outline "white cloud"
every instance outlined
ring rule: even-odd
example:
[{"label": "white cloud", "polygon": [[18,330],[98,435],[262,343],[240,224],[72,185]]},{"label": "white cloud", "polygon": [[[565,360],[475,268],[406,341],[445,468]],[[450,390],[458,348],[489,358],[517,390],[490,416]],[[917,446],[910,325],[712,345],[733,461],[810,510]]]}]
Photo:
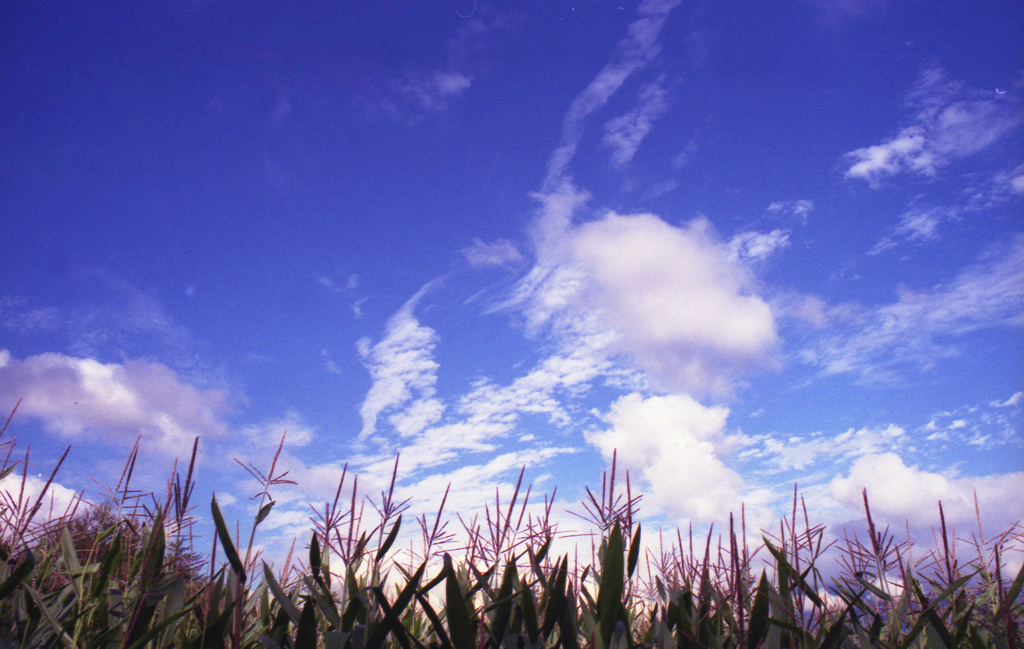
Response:
[{"label": "white cloud", "polygon": [[997,401],[992,403],[993,406],[1003,408],[1016,406],[1024,403],[1024,392],[1016,392],[1004,401],[1000,402]]},{"label": "white cloud", "polygon": [[963,270],[950,282],[924,290],[898,289],[898,300],[892,304],[850,313],[845,320],[843,331],[832,330],[824,334],[813,348],[803,350],[800,354],[804,361],[821,366],[825,374],[857,373],[865,381],[890,381],[895,379],[894,369],[907,364],[927,369],[934,366],[937,361],[958,353],[950,340],[981,329],[1024,325],[1024,236],[1018,235],[1009,244],[995,247],[976,264]]},{"label": "white cloud", "polygon": [[868,251],[867,255],[875,255],[896,246],[903,241],[914,243],[936,240],[940,238],[939,227],[943,222],[958,219],[958,209],[933,206],[913,208],[901,216],[897,225]]},{"label": "white cloud", "polygon": [[975,519],[975,493],[981,512],[1003,519],[998,528],[1004,528],[1006,522],[1019,521],[1024,515],[1024,501],[1018,498],[1007,498],[1008,494],[1024,494],[1024,472],[972,477],[954,477],[928,471],[915,466],[907,466],[899,455],[892,453],[864,455],[854,463],[847,476],[836,476],[829,485],[832,496],[838,501],[852,508],[862,508],[862,489],[867,489],[872,513],[883,520],[898,524],[907,519],[914,527],[924,527],[935,524],[938,502],[942,502],[947,524],[971,524]]},{"label": "white cloud", "polygon": [[48,353],[28,357],[23,360],[13,359],[7,350],[0,350],[0,400],[12,404],[20,397],[24,397],[18,413],[41,420],[47,430],[66,436],[88,435],[110,441],[129,442],[141,434],[144,441],[156,443],[159,449],[170,454],[183,456],[188,453],[195,436],[222,436],[227,430],[220,417],[227,411],[225,395],[217,390],[200,390],[184,381],[170,369],[158,363],[136,360],[107,364],[91,359]]},{"label": "white cloud", "polygon": [[834,310],[825,302],[816,296],[789,292],[781,292],[771,297],[772,313],[780,320],[787,319],[814,329],[823,329],[834,317]]},{"label": "white cloud", "polygon": [[[38,500],[46,483],[45,476],[24,475],[16,471],[0,480],[0,521],[3,525],[4,533],[0,538],[4,538],[11,530],[16,529],[18,523],[24,524],[25,519]],[[47,487],[39,508],[29,524],[28,535],[31,536],[33,529],[73,511],[79,506],[78,493],[54,481]]]},{"label": "white cloud", "polygon": [[654,122],[668,109],[668,93],[664,86],[663,78],[645,86],[640,94],[638,104],[627,113],[605,123],[604,128],[605,132],[603,144],[613,150],[612,165],[622,167],[632,160],[641,143],[653,129]]},{"label": "white cloud", "polygon": [[603,419],[609,426],[608,430],[590,432],[585,436],[588,442],[598,448],[608,460],[616,450],[619,467],[641,475],[646,483],[645,501],[674,516],[699,520],[703,522],[719,520],[729,511],[738,511],[744,486],[741,476],[722,462],[718,448],[723,441],[723,433],[729,410],[723,407],[706,407],[686,395],[645,396],[635,393],[617,399]]},{"label": "white cloud", "polygon": [[770,257],[777,251],[789,246],[789,232],[781,229],[776,229],[769,232],[760,232],[750,231],[739,233],[730,239],[728,246],[731,258],[737,261],[750,262],[762,261]]},{"label": "white cloud", "polygon": [[[460,95],[470,87],[472,82],[470,77],[453,70],[440,70],[414,69],[406,71],[403,77],[392,80],[391,89],[396,97],[400,97],[409,103],[416,114],[441,112],[446,109],[451,99]],[[399,109],[396,105],[393,109],[397,115]]]},{"label": "white cloud", "polygon": [[852,428],[837,435],[826,435],[820,432],[806,437],[792,436],[783,439],[772,435],[763,441],[763,450],[748,455],[752,457],[764,457],[772,468],[779,471],[804,470],[825,459],[832,461],[844,460],[899,449],[907,442],[906,431],[893,423],[883,428],[869,427],[857,429]]},{"label": "white cloud", "polygon": [[315,433],[313,429],[303,421],[302,416],[296,411],[290,410],[282,417],[256,425],[248,426],[242,429],[242,434],[256,446],[264,448],[276,448],[284,433],[286,446],[306,446],[313,440]]},{"label": "white cloud", "polygon": [[600,319],[621,336],[619,347],[640,368],[666,389],[695,393],[728,393],[734,373],[769,361],[776,339],[775,323],[768,305],[753,293],[753,277],[742,266],[730,261],[728,249],[714,240],[707,221],[699,219],[682,228],[675,227],[650,214],[627,216],[610,213],[600,220],[578,226],[570,235],[572,261],[586,277],[569,308],[595,309]]},{"label": "white cloud", "polygon": [[430,423],[430,417],[424,418],[422,413],[438,411],[422,404],[434,400],[438,364],[433,358],[433,352],[439,338],[434,330],[421,324],[414,314],[414,309],[422,298],[441,281],[436,279],[420,289],[388,322],[384,338],[373,345],[365,338],[359,342],[359,350],[373,382],[360,408],[362,423],[360,439],[366,439],[375,432],[379,414],[390,411],[393,415],[398,408],[409,405],[420,415],[403,420],[397,418],[406,434],[415,434],[414,425]]},{"label": "white cloud", "polygon": [[1024,163],[1009,169],[1001,170],[982,183],[980,187],[973,187],[967,190],[968,200],[965,210],[985,210],[1013,200],[1019,200],[1024,194]]},{"label": "white cloud", "polygon": [[25,299],[8,296],[0,296],[0,326],[19,335],[25,335],[41,331],[52,331],[59,325],[60,311],[54,307],[27,308]]},{"label": "white cloud", "polygon": [[671,10],[677,6],[682,0],[644,0],[637,8],[638,18],[629,25],[626,36],[618,43],[613,57],[582,92],[574,100],[564,118],[560,143],[550,157],[544,190],[549,193],[563,185],[566,180],[566,169],[574,156],[589,116],[603,106],[633,72],[646,66],[656,55],[660,49],[657,39]]},{"label": "white cloud", "polygon": [[1007,95],[1002,98],[964,89],[961,83],[947,80],[944,70],[932,68],[923,72],[908,96],[907,105],[914,114],[909,124],[901,128],[895,136],[883,143],[855,150],[845,155],[848,164],[845,177],[866,180],[875,187],[882,178],[901,173],[909,173],[930,177],[935,175],[939,169],[958,159],[972,155],[986,148],[1018,127],[1022,122],[1020,103],[1016,98]]},{"label": "white cloud", "polygon": [[463,257],[472,268],[478,269],[505,266],[515,264],[522,260],[522,255],[512,242],[502,239],[492,243],[486,243],[475,237],[470,245],[460,251]]},{"label": "white cloud", "polygon": [[773,215],[792,219],[802,224],[806,224],[812,211],[814,210],[814,201],[807,199],[794,200],[777,201],[770,204],[767,209],[768,213]]},{"label": "white cloud", "polygon": [[356,100],[373,115],[380,114],[410,124],[414,124],[431,115],[445,112],[452,101],[468,91],[477,75],[486,72],[492,58],[494,46],[500,39],[495,36],[510,29],[515,21],[513,13],[488,12],[488,17],[474,17],[460,21],[460,27],[448,41],[446,60],[432,68],[413,63],[391,78],[375,92]]}]

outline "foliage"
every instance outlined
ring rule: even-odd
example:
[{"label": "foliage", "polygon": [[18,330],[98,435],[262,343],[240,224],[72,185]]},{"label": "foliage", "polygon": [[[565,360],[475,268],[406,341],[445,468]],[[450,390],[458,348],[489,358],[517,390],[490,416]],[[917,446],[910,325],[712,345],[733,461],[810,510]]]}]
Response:
[{"label": "foliage", "polygon": [[[923,647],[1016,648],[1021,637],[1023,570],[1010,580],[1003,575],[1003,554],[1022,539],[1017,526],[993,539],[972,538],[977,557],[969,566],[958,564],[941,509],[938,548],[914,563],[908,542],[876,529],[865,494],[867,543],[848,536],[844,545],[828,546],[823,527],[797,523],[797,493],[792,514],[751,551],[743,516],[718,538],[711,529],[695,551],[693,532],[666,545],[663,539],[646,550],[627,474],[625,495],[616,493],[614,461],[598,495],[589,490],[580,515],[597,530],[590,561],[551,554],[560,533],[550,522],[551,501],[546,499],[541,517],[526,514],[529,490],[520,498],[523,473],[508,504],[497,498],[480,519],[462,520],[466,545],[453,557],[454,536],[443,519],[444,500],[433,521],[421,516],[422,552],[412,554],[395,549],[409,503],[394,498],[397,458],[390,488],[377,501],[360,498],[357,479],[344,472],[333,500],[314,516],[305,566],[293,567],[290,558],[276,574],[254,549],[257,529],[275,507],[271,491],[291,481],[276,469],[281,446],[266,473],[244,464],[263,487],[246,546],[239,544],[214,498],[209,505],[217,534],[207,559],[192,551],[192,499],[195,450],[184,478],[174,469],[164,500],[130,490],[137,444],[105,506],[80,508],[76,504],[60,515],[39,517],[46,489],[33,500],[7,493],[0,505],[0,647],[176,648],[485,649],[743,649],[873,647],[892,649]],[[5,477],[20,469],[24,488],[27,461],[10,461],[12,442],[5,442],[8,452],[0,471]],[[826,551],[839,555],[840,573],[828,580],[823,572]]]}]

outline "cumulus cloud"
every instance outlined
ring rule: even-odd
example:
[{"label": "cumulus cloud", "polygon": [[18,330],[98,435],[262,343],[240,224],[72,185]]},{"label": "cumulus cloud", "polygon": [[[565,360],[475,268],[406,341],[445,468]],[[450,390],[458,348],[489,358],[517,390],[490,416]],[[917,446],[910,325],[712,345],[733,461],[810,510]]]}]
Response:
[{"label": "cumulus cloud", "polygon": [[[45,476],[24,475],[16,471],[0,479],[0,522],[4,523],[7,530],[15,529],[18,522],[23,523],[38,501],[39,507],[29,524],[29,528],[34,528],[76,510],[79,505],[79,494],[55,481],[46,487]],[[46,492],[42,494],[45,486]]]},{"label": "cumulus cloud", "polygon": [[686,395],[645,396],[634,393],[617,399],[603,419],[609,428],[587,433],[586,439],[609,460],[616,450],[619,466],[642,476],[647,485],[645,500],[675,516],[706,521],[718,520],[729,511],[738,510],[744,485],[742,478],[721,460],[719,451],[729,410],[723,407],[706,407]]},{"label": "cumulus cloud", "polygon": [[938,360],[955,355],[958,351],[951,341],[968,333],[993,327],[1020,326],[1024,323],[1024,236],[1018,234],[1009,244],[993,247],[978,263],[963,270],[951,281],[925,290],[897,289],[897,302],[872,309],[850,310],[842,331],[833,329],[824,333],[813,347],[804,350],[799,354],[804,361],[820,366],[826,375],[856,373],[864,382],[895,381],[897,367],[908,365],[926,369],[933,367]]},{"label": "cumulus cloud", "polygon": [[646,85],[641,92],[636,106],[625,114],[606,122],[604,126],[605,134],[603,140],[604,145],[613,149],[612,164],[618,167],[624,166],[632,160],[641,143],[650,133],[656,120],[669,108],[668,92],[664,86],[664,78]]},{"label": "cumulus cloud", "polygon": [[579,294],[570,307],[596,309],[599,317],[620,335],[620,349],[642,370],[667,389],[697,394],[723,394],[729,391],[733,373],[767,362],[777,338],[773,317],[767,304],[755,294],[752,277],[744,267],[730,260],[728,250],[714,239],[707,221],[698,219],[683,227],[675,227],[651,214],[624,216],[612,213],[599,220],[578,226],[570,235],[571,261],[584,275]]},{"label": "cumulus cloud", "polygon": [[914,527],[926,527],[935,523],[938,501],[942,502],[947,524],[969,524],[975,520],[975,495],[981,511],[997,515],[1001,520],[1000,529],[1008,522],[1019,521],[1024,515],[1024,502],[1019,499],[1007,499],[1007,494],[1024,493],[1024,472],[972,477],[956,477],[928,471],[915,466],[907,466],[902,458],[895,453],[883,453],[864,456],[855,461],[848,475],[835,477],[829,484],[831,495],[838,501],[852,508],[861,508],[862,489],[867,489],[872,513],[897,524],[907,519]]},{"label": "cumulus cloud", "polygon": [[900,129],[896,135],[880,144],[857,149],[846,154],[846,177],[864,180],[875,186],[885,177],[901,173],[908,173],[929,177],[935,176],[938,170],[956,160],[982,151],[1020,126],[1022,120],[1019,99],[1010,95],[998,96],[965,89],[962,83],[949,80],[942,69],[933,67],[924,71],[907,97],[907,107],[913,114],[908,124]]},{"label": "cumulus cloud", "polygon": [[360,439],[366,439],[375,432],[379,415],[388,411],[393,415],[392,423],[399,423],[404,434],[411,435],[434,421],[443,408],[435,398],[438,364],[432,356],[438,340],[435,330],[421,324],[414,314],[415,307],[426,294],[439,284],[441,280],[434,280],[419,290],[388,322],[384,337],[374,345],[367,339],[360,340],[359,351],[371,376],[372,384],[360,408],[362,423]]},{"label": "cumulus cloud", "polygon": [[512,265],[522,260],[522,255],[513,243],[505,239],[501,239],[492,243],[487,243],[475,237],[470,245],[460,251],[463,257],[472,268],[479,269]]},{"label": "cumulus cloud", "polygon": [[155,362],[130,360],[120,363],[104,363],[88,358],[78,358],[55,353],[46,353],[17,360],[7,350],[0,350],[0,401],[11,404],[24,397],[18,413],[40,420],[47,430],[68,437],[86,435],[128,443],[141,433],[144,440],[155,442],[164,452],[181,456],[188,452],[195,436],[222,436],[227,430],[221,418],[227,409],[225,394],[216,390],[200,390],[184,381],[168,367]]}]

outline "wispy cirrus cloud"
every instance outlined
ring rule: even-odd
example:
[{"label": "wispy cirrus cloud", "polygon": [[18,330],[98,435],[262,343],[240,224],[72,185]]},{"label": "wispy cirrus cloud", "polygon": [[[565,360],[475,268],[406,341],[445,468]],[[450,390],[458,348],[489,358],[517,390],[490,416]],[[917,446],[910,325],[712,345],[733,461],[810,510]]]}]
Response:
[{"label": "wispy cirrus cloud", "polygon": [[815,207],[814,201],[808,199],[798,199],[794,200],[776,201],[770,204],[766,210],[768,214],[774,217],[795,221],[801,224],[806,224]]},{"label": "wispy cirrus cloud", "polygon": [[371,376],[372,384],[360,408],[362,427],[359,437],[363,441],[375,433],[379,415],[390,413],[392,424],[405,436],[414,435],[439,417],[444,405],[435,398],[438,364],[432,356],[438,340],[436,330],[421,324],[414,314],[416,306],[426,295],[444,280],[440,278],[423,286],[388,322],[384,337],[375,344],[366,338],[359,340],[359,352]]},{"label": "wispy cirrus cloud", "polygon": [[472,269],[480,269],[507,266],[520,262],[524,257],[512,242],[502,238],[492,243],[487,243],[475,237],[471,244],[459,252]]},{"label": "wispy cirrus cloud", "polygon": [[825,375],[853,373],[866,382],[895,381],[898,376],[897,368],[907,366],[926,369],[957,353],[955,338],[987,328],[1024,325],[1024,235],[1016,235],[1009,244],[993,246],[976,264],[961,271],[952,281],[924,290],[899,289],[897,302],[872,309],[847,308],[841,329],[831,329],[822,335],[813,346],[799,353],[804,362],[819,366]]},{"label": "wispy cirrus cloud", "polygon": [[901,216],[897,224],[866,253],[870,255],[876,255],[895,247],[904,242],[913,243],[921,243],[940,239],[939,228],[945,222],[957,219],[959,214],[959,209],[953,207],[931,206],[913,207]]},{"label": "wispy cirrus cloud", "polygon": [[605,105],[631,74],[647,65],[659,53],[660,45],[657,40],[670,12],[679,5],[681,0],[644,0],[637,9],[638,18],[629,25],[626,36],[617,44],[613,57],[582,92],[575,98],[563,119],[561,141],[549,159],[544,191],[548,193],[557,189],[566,182],[565,174],[568,166],[574,156],[590,116]]},{"label": "wispy cirrus cloud", "polygon": [[964,209],[971,211],[986,210],[1014,200],[1020,200],[1024,195],[1024,164],[1019,164],[1014,167],[1001,170],[979,184],[966,190],[967,202]]},{"label": "wispy cirrus cloud", "polygon": [[632,160],[642,142],[650,133],[654,126],[654,122],[666,112],[669,106],[668,91],[665,86],[665,80],[663,76],[655,81],[644,86],[640,93],[636,106],[628,112],[605,123],[603,144],[613,150],[611,161],[614,167],[623,167]]},{"label": "wispy cirrus cloud", "polygon": [[880,144],[854,150],[843,156],[848,166],[844,174],[848,178],[864,180],[877,187],[883,178],[903,173],[932,177],[942,168],[957,160],[980,152],[1019,127],[1023,121],[1020,98],[1011,92],[1000,95],[967,89],[962,82],[949,80],[942,68],[932,67],[923,72],[907,97],[906,105],[912,116],[908,124],[900,129],[896,135]]},{"label": "wispy cirrus cloud", "polygon": [[380,114],[407,124],[414,124],[429,116],[445,111],[451,102],[469,90],[476,75],[488,69],[497,35],[512,28],[515,22],[511,13],[479,12],[481,14],[462,20],[458,30],[448,43],[445,64],[431,67],[417,64],[408,66],[385,82],[375,93],[359,98],[358,102],[372,115]]}]

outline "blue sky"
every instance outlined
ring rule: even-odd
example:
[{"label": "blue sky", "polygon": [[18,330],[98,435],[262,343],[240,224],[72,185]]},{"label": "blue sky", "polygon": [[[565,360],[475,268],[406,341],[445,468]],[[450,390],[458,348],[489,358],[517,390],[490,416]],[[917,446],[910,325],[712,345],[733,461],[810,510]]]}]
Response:
[{"label": "blue sky", "polygon": [[282,464],[299,484],[280,488],[265,543],[308,531],[309,507],[332,497],[345,462],[373,495],[386,483],[395,455],[401,454],[399,491],[417,513],[433,510],[450,481],[452,510],[470,513],[498,488],[508,494],[522,465],[537,492],[558,489],[555,509],[567,530],[584,486],[597,484],[614,451],[640,491],[644,517],[664,527],[722,521],[743,502],[752,524],[770,525],[789,508],[795,482],[818,520],[837,528],[859,516],[861,488],[868,487],[877,516],[924,530],[935,521],[939,499],[957,524],[974,520],[974,494],[995,528],[1024,517],[1024,220],[1024,61],[1020,55],[1024,9],[1010,1],[798,0],[783,3],[446,1],[425,3],[8,2],[0,22],[0,231],[6,243],[0,285],[0,409],[24,399],[9,431],[43,478],[68,444],[73,447],[55,493],[63,495],[116,482],[127,450],[141,434],[140,485],[161,492],[171,462],[201,440],[199,494],[215,491],[233,518],[251,517],[253,483],[233,459],[264,466],[287,428]]}]

